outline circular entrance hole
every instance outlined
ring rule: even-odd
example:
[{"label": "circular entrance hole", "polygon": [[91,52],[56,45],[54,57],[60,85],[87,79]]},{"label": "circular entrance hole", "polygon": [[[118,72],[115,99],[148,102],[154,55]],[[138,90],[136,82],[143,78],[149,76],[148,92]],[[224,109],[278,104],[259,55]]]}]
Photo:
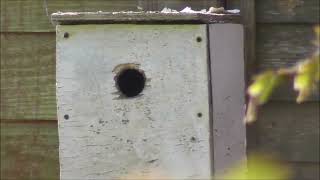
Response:
[{"label": "circular entrance hole", "polygon": [[144,73],[142,71],[135,69],[127,69],[123,70],[117,75],[116,82],[117,87],[121,93],[127,97],[133,97],[139,95],[143,90],[145,85],[145,81],[146,81]]}]

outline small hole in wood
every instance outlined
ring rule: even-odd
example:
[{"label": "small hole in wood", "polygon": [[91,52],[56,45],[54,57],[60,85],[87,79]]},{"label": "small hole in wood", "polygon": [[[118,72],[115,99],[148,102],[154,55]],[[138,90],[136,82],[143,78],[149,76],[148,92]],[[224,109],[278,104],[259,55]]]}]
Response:
[{"label": "small hole in wood", "polygon": [[202,40],[202,38],[201,37],[197,37],[196,40],[197,42],[201,42]]},{"label": "small hole in wood", "polygon": [[202,113],[197,113],[198,118],[199,117],[202,117]]},{"label": "small hole in wood", "polygon": [[191,142],[195,142],[196,140],[196,138],[195,137],[191,137],[190,140]]},{"label": "small hole in wood", "polygon": [[69,115],[65,114],[67,115],[64,115],[64,119],[67,120],[69,119]]},{"label": "small hole in wood", "polygon": [[134,97],[140,94],[143,90],[145,86],[145,83],[146,79],[144,74],[143,71],[136,69],[125,69],[118,73],[117,77],[116,78],[116,86],[121,93],[127,97]]},{"label": "small hole in wood", "polygon": [[65,38],[69,38],[69,33],[67,32],[65,32],[63,36]]}]

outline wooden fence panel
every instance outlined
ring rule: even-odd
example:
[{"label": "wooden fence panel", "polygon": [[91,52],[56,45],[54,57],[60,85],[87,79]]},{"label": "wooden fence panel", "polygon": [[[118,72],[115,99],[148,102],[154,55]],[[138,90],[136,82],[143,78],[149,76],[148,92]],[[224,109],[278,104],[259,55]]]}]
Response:
[{"label": "wooden fence panel", "polygon": [[46,119],[44,120],[56,119],[55,77],[55,33],[1,33],[1,65],[0,69],[1,75],[1,96],[0,94],[1,119]]},{"label": "wooden fence panel", "polygon": [[[319,17],[320,5],[319,0],[255,0],[256,8],[256,18],[258,23],[309,23],[313,24],[319,22]],[[228,0],[228,8],[231,9],[240,7],[240,0]]]},{"label": "wooden fence panel", "polygon": [[314,25],[302,24],[258,24],[257,29],[257,59],[259,63],[259,69],[273,69],[281,67],[285,67],[294,65],[295,63],[308,57],[316,50],[316,48],[313,43],[315,39],[314,30]]},{"label": "wooden fence panel", "polygon": [[50,17],[51,13],[59,11],[65,12],[68,11],[124,11],[122,10],[131,11],[137,11],[137,0],[117,0],[116,2],[112,0],[89,0],[91,1],[83,0],[1,0],[1,32],[54,32],[55,30],[54,26],[51,23]]},{"label": "wooden fence panel", "polygon": [[271,102],[261,108],[261,112],[259,115],[258,123],[259,131],[257,135],[258,137],[258,143],[259,151],[270,154],[274,153],[284,160],[291,162],[319,162],[319,144],[320,140],[319,127],[320,106],[318,102],[301,104],[301,105],[288,102]]},{"label": "wooden fence panel", "polygon": [[320,168],[319,163],[301,163],[297,162],[295,163],[289,163],[287,164],[290,169],[293,176],[293,180],[319,180],[320,176]]},{"label": "wooden fence panel", "polygon": [[257,0],[256,4],[257,4],[256,8],[257,16],[257,22],[280,23],[319,23],[319,17],[320,5],[319,0]]},{"label": "wooden fence panel", "polygon": [[57,126],[56,121],[43,122],[39,121],[35,122],[11,123],[10,124],[1,122],[1,179],[59,179],[59,170],[58,143]]}]

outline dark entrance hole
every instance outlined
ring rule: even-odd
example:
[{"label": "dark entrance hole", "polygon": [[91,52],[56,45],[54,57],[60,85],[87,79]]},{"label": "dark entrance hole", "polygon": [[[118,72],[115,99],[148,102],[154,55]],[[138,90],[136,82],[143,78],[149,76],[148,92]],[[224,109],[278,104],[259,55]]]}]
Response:
[{"label": "dark entrance hole", "polygon": [[121,93],[127,97],[133,97],[139,95],[143,90],[145,85],[145,81],[146,81],[144,73],[142,71],[135,69],[127,69],[123,70],[117,75],[116,82],[117,87]]}]

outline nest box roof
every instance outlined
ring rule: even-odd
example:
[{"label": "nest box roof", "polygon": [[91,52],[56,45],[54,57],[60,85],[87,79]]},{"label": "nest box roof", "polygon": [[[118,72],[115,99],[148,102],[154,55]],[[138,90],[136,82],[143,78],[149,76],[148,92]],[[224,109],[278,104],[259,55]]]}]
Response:
[{"label": "nest box roof", "polygon": [[69,25],[76,24],[101,24],[124,23],[150,23],[154,24],[158,23],[165,24],[174,24],[178,23],[195,24],[203,24],[226,23],[240,23],[240,14],[225,14],[203,13],[181,13],[183,12],[175,13],[147,12],[104,12],[98,11],[100,12],[58,12],[51,15],[52,22],[55,24]]}]

